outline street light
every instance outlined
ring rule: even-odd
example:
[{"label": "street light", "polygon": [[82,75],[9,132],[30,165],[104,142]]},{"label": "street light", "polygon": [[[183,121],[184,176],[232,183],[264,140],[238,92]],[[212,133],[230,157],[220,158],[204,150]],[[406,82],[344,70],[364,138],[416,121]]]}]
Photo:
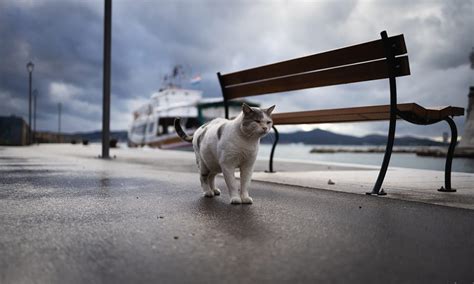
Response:
[{"label": "street light", "polygon": [[29,73],[29,115],[28,134],[28,144],[31,144],[32,139],[31,134],[31,117],[32,99],[32,73],[34,68],[34,64],[30,61],[31,62],[28,62],[26,66]]},{"label": "street light", "polygon": [[110,88],[111,66],[111,39],[112,17],[112,0],[104,0],[104,49],[103,72],[103,108],[102,131],[102,159],[109,159],[110,127]]}]

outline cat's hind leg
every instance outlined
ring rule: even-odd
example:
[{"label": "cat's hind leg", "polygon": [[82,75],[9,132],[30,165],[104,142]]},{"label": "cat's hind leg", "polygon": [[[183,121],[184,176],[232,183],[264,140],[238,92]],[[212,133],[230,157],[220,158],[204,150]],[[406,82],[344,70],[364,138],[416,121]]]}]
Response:
[{"label": "cat's hind leg", "polygon": [[215,178],[217,174],[209,174],[208,177],[208,183],[210,187],[216,196],[220,195],[222,191],[215,186]]},{"label": "cat's hind leg", "polygon": [[214,197],[215,194],[213,190],[210,186],[209,180],[210,172],[205,165],[201,164],[200,169],[200,176],[201,186],[203,190],[204,194],[205,197],[209,197],[210,198]]}]

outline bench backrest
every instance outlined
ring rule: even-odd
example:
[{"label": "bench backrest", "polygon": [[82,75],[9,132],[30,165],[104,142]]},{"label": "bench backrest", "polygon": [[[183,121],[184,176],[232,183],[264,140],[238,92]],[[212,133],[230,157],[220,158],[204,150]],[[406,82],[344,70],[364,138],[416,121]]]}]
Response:
[{"label": "bench backrest", "polygon": [[290,91],[302,89],[350,83],[389,78],[390,72],[387,62],[387,53],[386,49],[388,45],[394,58],[394,76],[404,76],[410,74],[408,59],[407,52],[403,35],[397,35],[386,39],[386,45],[382,39],[295,59],[222,75],[218,73],[219,80],[225,100],[243,97]]}]

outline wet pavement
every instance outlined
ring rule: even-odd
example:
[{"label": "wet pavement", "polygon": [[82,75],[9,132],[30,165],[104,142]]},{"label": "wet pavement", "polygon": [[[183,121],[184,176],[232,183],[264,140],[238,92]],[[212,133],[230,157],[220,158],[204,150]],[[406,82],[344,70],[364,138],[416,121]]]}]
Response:
[{"label": "wet pavement", "polygon": [[[100,149],[75,145],[46,145],[33,148],[0,147],[0,283],[273,283],[316,283],[320,282],[341,283],[472,283],[474,279],[472,264],[474,253],[474,211],[429,204],[255,181],[251,188],[254,205],[229,206],[226,190],[220,197],[212,199],[201,197],[198,176],[195,172],[194,159],[189,153],[126,150],[111,152],[117,159],[107,160],[96,159]],[[220,178],[216,181],[221,189],[225,189],[224,181]]]}]

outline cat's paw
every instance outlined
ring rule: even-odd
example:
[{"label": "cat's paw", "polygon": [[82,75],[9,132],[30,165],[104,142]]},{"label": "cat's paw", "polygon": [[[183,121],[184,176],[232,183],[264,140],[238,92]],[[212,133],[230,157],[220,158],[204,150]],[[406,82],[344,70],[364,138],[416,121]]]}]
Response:
[{"label": "cat's paw", "polygon": [[209,191],[204,192],[204,196],[210,198],[214,197],[215,193],[213,190],[209,190]]},{"label": "cat's paw", "polygon": [[213,191],[215,196],[219,196],[221,194],[221,190],[217,188],[213,189]]},{"label": "cat's paw", "polygon": [[242,204],[251,204],[253,203],[253,199],[249,196],[242,196],[241,198]]},{"label": "cat's paw", "polygon": [[234,197],[233,196],[230,200],[230,203],[233,204],[241,204],[242,202],[241,198],[238,196]]}]

